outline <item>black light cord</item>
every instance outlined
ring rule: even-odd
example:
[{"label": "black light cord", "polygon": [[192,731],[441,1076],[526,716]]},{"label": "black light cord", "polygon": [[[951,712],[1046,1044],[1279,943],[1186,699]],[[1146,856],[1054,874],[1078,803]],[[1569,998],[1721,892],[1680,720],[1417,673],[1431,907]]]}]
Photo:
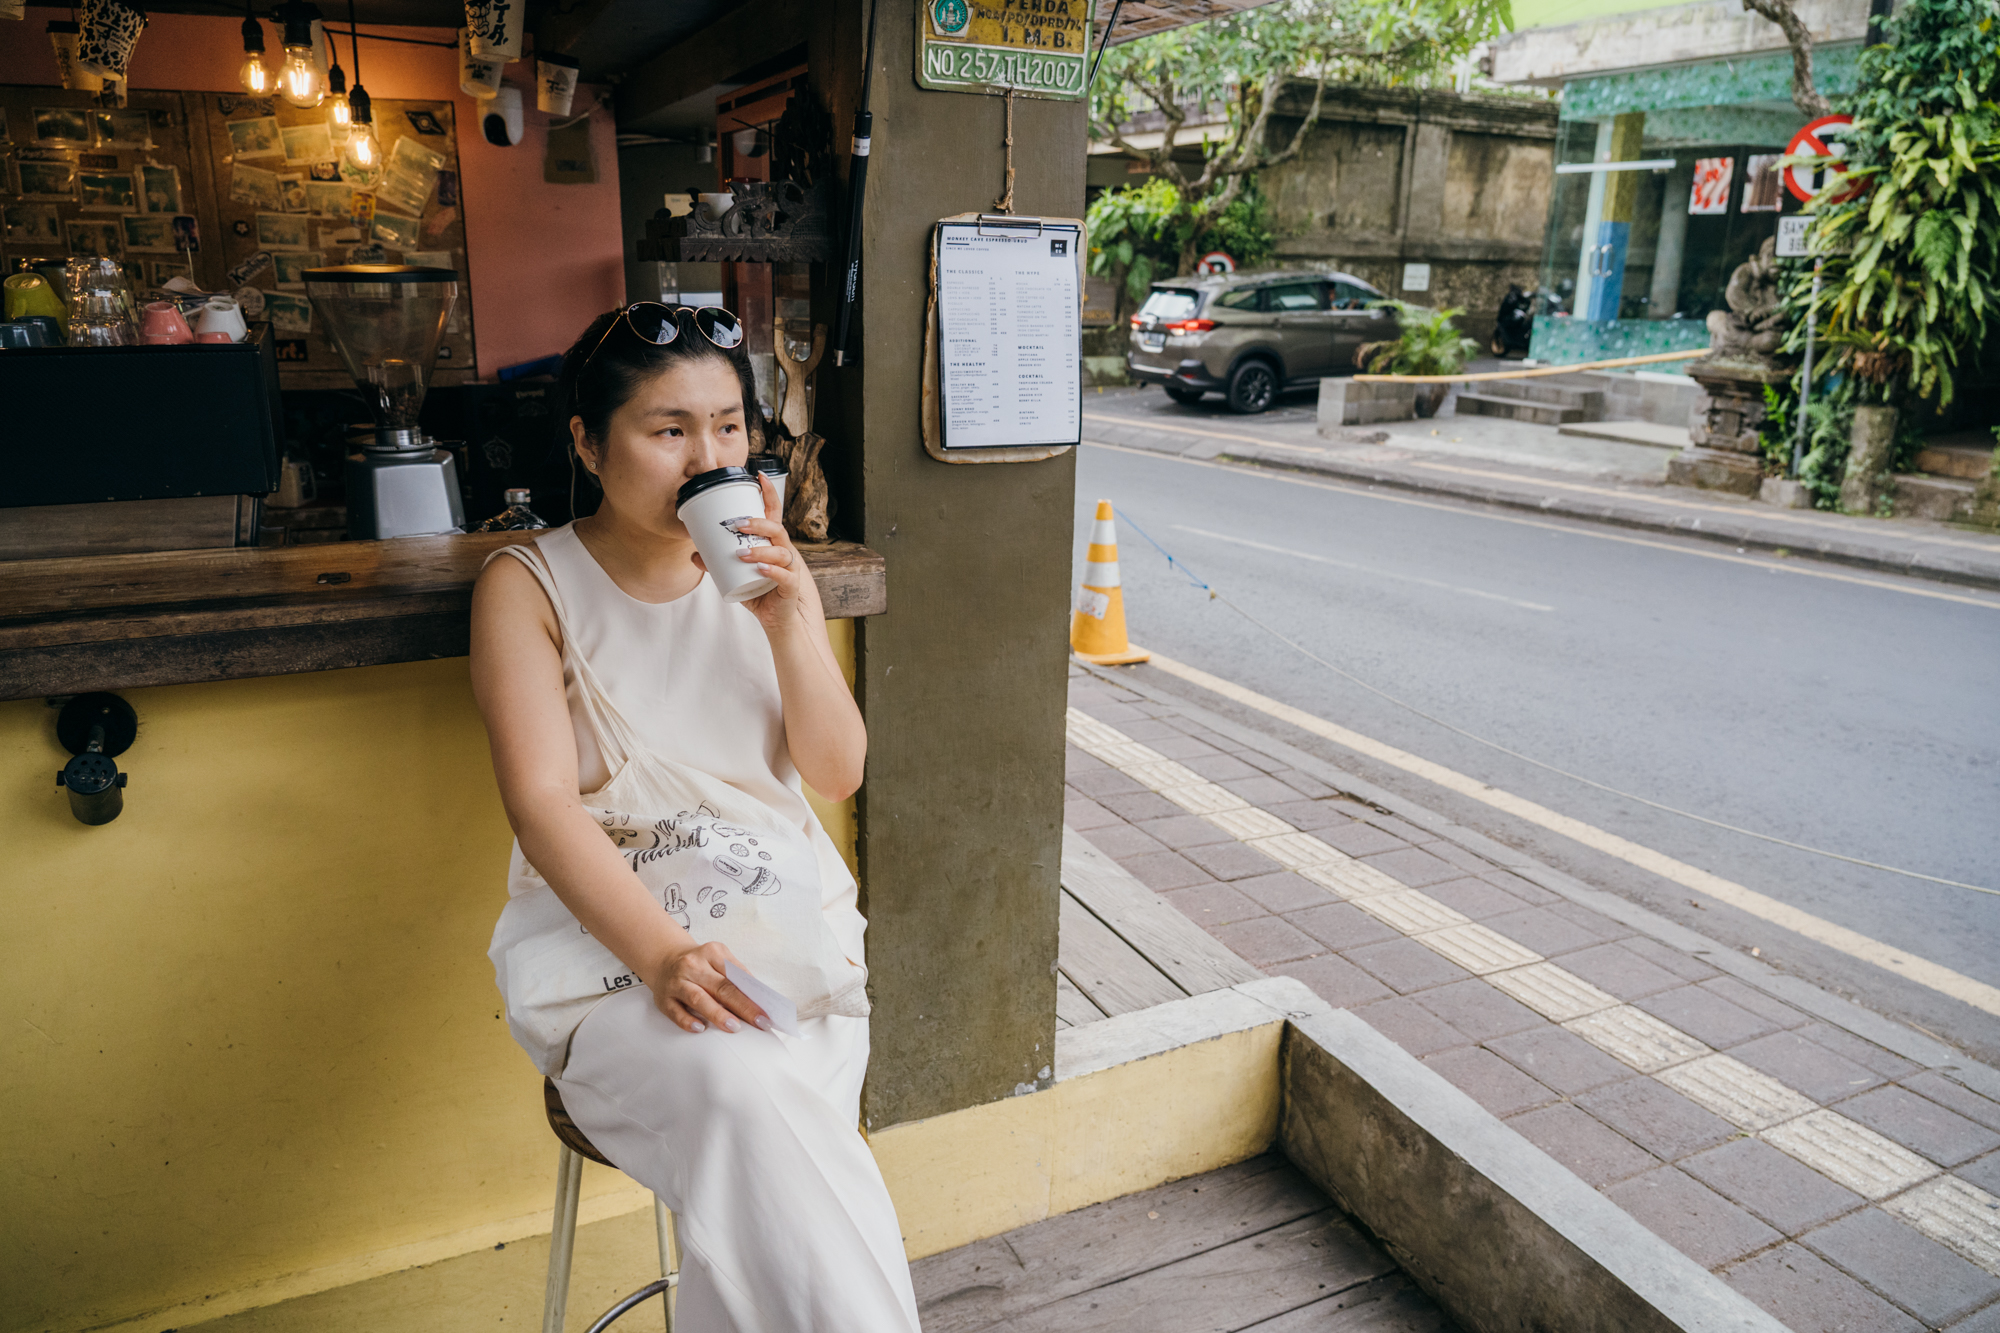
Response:
[{"label": "black light cord", "polygon": [[1116,24],[1124,0],[1115,0],[1111,15],[1102,35],[1096,56],[1092,63],[1087,81],[1086,94],[1094,85],[1094,79],[1108,44],[1109,38]]}]

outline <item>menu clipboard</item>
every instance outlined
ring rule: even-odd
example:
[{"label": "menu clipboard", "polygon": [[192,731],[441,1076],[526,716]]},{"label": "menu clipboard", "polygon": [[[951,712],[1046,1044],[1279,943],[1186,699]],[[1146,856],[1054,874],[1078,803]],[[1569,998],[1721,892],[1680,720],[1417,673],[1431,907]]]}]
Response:
[{"label": "menu clipboard", "polygon": [[1080,443],[1082,392],[1080,337],[1084,235],[1081,219],[968,214],[940,220],[934,228],[922,382],[924,443],[931,456],[950,463],[1028,461],[1054,456]]}]

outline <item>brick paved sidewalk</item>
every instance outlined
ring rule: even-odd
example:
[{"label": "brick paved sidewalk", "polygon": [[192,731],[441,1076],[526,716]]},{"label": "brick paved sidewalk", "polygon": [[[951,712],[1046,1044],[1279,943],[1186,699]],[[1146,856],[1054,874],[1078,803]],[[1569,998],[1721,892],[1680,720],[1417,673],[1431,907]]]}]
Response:
[{"label": "brick paved sidewalk", "polygon": [[1299,979],[1397,1042],[1661,1236],[1801,1333],[1930,1329],[2000,1331],[2000,1106],[1942,1069],[1928,1069],[1548,888],[1291,766],[1262,747],[1199,724],[1185,707],[1073,667],[1066,823],[1253,965]]}]

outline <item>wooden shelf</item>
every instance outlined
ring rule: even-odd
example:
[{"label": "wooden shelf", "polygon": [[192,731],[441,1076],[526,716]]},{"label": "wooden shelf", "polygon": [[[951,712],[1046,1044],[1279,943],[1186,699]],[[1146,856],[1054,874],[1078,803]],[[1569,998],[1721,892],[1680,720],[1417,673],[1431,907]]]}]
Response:
[{"label": "wooden shelf", "polygon": [[[238,548],[0,563],[0,700],[296,673],[466,655],[468,648],[472,584],[491,550],[533,537],[531,533],[496,533],[269,548]],[[840,542],[801,546],[830,618],[866,617],[886,610],[885,561],[865,546]]]}]

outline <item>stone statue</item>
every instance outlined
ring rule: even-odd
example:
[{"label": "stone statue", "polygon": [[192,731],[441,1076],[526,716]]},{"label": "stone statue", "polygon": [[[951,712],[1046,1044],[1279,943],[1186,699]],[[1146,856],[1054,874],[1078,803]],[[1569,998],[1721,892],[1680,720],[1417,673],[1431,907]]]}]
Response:
[{"label": "stone statue", "polygon": [[1774,238],[1767,238],[1757,252],[1734,270],[1724,294],[1728,309],[1711,312],[1706,318],[1711,340],[1709,357],[1770,364],[1782,339],[1781,316]]}]

